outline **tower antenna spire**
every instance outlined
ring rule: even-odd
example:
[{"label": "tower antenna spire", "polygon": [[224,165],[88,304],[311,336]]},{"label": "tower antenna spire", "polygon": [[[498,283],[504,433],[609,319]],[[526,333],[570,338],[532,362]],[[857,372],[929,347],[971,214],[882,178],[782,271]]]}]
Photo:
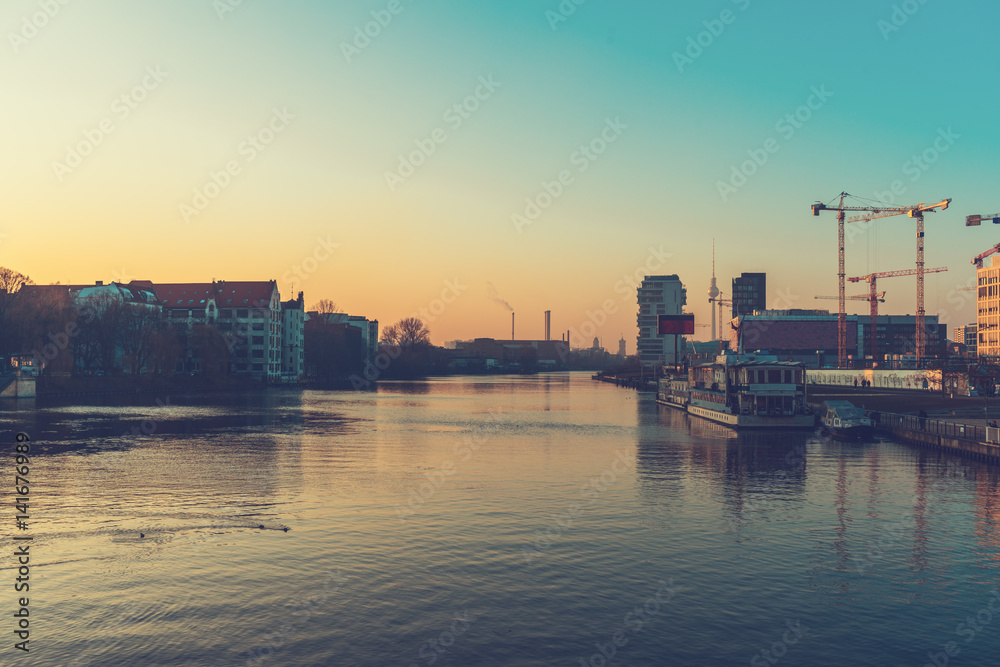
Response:
[{"label": "tower antenna spire", "polygon": [[[717,286],[715,271],[715,244],[713,236],[712,247],[712,275],[711,282],[708,294],[712,319],[711,335],[713,340],[718,340],[716,317],[714,305],[719,299],[721,292]],[[719,326],[722,326],[720,321]]]}]

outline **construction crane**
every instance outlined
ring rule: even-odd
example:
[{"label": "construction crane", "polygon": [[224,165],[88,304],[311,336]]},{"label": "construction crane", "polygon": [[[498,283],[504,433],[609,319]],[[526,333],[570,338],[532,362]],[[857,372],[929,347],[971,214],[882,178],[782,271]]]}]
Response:
[{"label": "construction crane", "polygon": [[[723,306],[727,306],[732,307],[733,303],[731,299],[727,299],[721,298],[721,291],[720,296],[715,298],[710,298],[708,301],[718,303],[719,338],[722,339]],[[733,318],[727,318],[728,321]]]},{"label": "construction crane", "polygon": [[[710,304],[718,303],[718,326],[719,338],[721,341],[722,335],[722,322],[723,306],[725,305],[732,306],[732,300],[722,298],[723,292],[714,286],[714,278],[713,279],[713,287],[715,287],[715,296],[712,296],[710,291],[708,300]],[[715,316],[714,309],[712,310],[713,318],[713,336],[716,330],[714,325],[715,321]],[[714,276],[714,258],[713,260],[713,276]]]},{"label": "construction crane", "polygon": [[1000,243],[981,253],[971,260],[971,263],[974,264],[977,269],[983,268],[985,259],[990,256],[1000,251]]},{"label": "construction crane", "polygon": [[821,211],[828,210],[837,211],[838,229],[838,295],[839,302],[838,319],[838,368],[846,368],[847,362],[846,340],[847,336],[845,293],[845,253],[844,230],[846,212],[864,212],[873,213],[886,210],[883,206],[844,206],[845,198],[853,196],[843,191],[839,196],[839,203],[836,207],[819,202],[811,206],[812,214],[818,217]]},{"label": "construction crane", "polygon": [[968,215],[966,218],[966,226],[979,226],[982,220],[988,220],[992,219],[993,224],[1000,224],[1000,213],[993,213],[995,214],[981,215]]},{"label": "construction crane", "polygon": [[[860,294],[858,295],[854,295],[846,296],[845,299],[850,300],[856,300],[869,301],[872,295],[868,294]],[[814,296],[814,299],[826,299],[830,300],[839,299],[839,296]],[[876,297],[879,302],[884,302],[885,291],[877,294]]]},{"label": "construction crane", "polygon": [[[871,339],[871,354],[873,362],[878,358],[877,325],[879,294],[877,290],[877,278],[884,278],[916,275],[921,279],[923,273],[934,273],[947,271],[947,267],[938,267],[924,270],[922,266],[917,269],[912,269],[872,273],[867,275],[848,278],[849,282],[868,282],[869,286],[870,315],[871,319],[870,329]],[[883,297],[886,292],[882,292]]]},{"label": "construction crane", "polygon": [[924,300],[924,213],[933,212],[937,209],[946,210],[951,202],[951,198],[932,204],[920,204],[898,207],[877,209],[867,214],[851,218],[848,222],[865,222],[881,218],[904,214],[916,220],[916,278],[917,304],[915,342],[915,354],[918,369],[925,354],[926,338]]}]

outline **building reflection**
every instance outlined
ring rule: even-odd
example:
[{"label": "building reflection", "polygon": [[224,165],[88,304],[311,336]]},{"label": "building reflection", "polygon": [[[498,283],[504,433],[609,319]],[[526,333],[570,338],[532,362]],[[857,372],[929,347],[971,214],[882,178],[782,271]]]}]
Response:
[{"label": "building reflection", "polygon": [[990,563],[1000,563],[1000,469],[986,463],[939,454],[902,445],[836,441],[815,432],[739,432],[666,406],[648,405],[638,410],[637,467],[639,496],[644,504],[679,509],[706,496],[718,502],[719,509],[709,510],[707,530],[747,531],[777,519],[797,503],[805,503],[810,470],[816,478],[808,485],[812,502],[824,497],[829,512],[826,530],[815,534],[822,547],[813,556],[817,576],[833,571],[839,573],[830,584],[846,590],[857,582],[853,575],[859,562],[870,562],[869,567],[891,567],[890,562],[906,563],[911,572],[922,573],[931,569],[932,541],[941,518],[941,491],[950,487],[948,502],[954,502],[953,492],[968,489],[974,506],[964,505],[974,521],[976,547]]}]

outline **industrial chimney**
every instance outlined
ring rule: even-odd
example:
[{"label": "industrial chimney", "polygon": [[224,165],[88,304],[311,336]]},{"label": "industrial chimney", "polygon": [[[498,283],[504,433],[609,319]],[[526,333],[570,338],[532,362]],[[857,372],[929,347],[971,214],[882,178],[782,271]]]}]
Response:
[{"label": "industrial chimney", "polygon": [[512,340],[515,340],[515,314],[512,310],[511,316],[512,314]]},{"label": "industrial chimney", "polygon": [[544,341],[551,341],[551,333],[550,329],[551,323],[551,311],[548,310],[544,312]]}]

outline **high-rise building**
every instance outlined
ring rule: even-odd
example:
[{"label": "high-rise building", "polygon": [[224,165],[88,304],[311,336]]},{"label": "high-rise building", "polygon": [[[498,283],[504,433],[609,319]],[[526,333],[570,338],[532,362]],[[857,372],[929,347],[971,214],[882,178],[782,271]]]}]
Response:
[{"label": "high-rise building", "polygon": [[1000,356],[1000,256],[994,255],[990,260],[990,265],[977,269],[977,284],[978,288],[977,305],[977,353],[979,357],[993,357]]},{"label": "high-rise building", "polygon": [[[658,335],[658,315],[680,315],[686,303],[686,290],[677,275],[662,275],[660,276],[647,276],[637,290],[638,311],[637,320],[638,331],[637,342],[637,353],[641,364],[657,366],[676,363],[674,356],[675,344],[674,335]],[[677,342],[677,349],[684,350],[683,338]]]},{"label": "high-rise building", "polygon": [[624,359],[627,355],[626,341],[623,335],[619,341],[618,356]]},{"label": "high-rise building", "polygon": [[732,280],[732,317],[736,318],[742,315],[747,315],[759,310],[766,310],[766,273],[742,273],[741,276]]},{"label": "high-rise building", "polygon": [[973,357],[977,356],[977,323],[969,323],[971,324],[956,326],[954,328],[954,342],[966,345],[968,357]]}]

